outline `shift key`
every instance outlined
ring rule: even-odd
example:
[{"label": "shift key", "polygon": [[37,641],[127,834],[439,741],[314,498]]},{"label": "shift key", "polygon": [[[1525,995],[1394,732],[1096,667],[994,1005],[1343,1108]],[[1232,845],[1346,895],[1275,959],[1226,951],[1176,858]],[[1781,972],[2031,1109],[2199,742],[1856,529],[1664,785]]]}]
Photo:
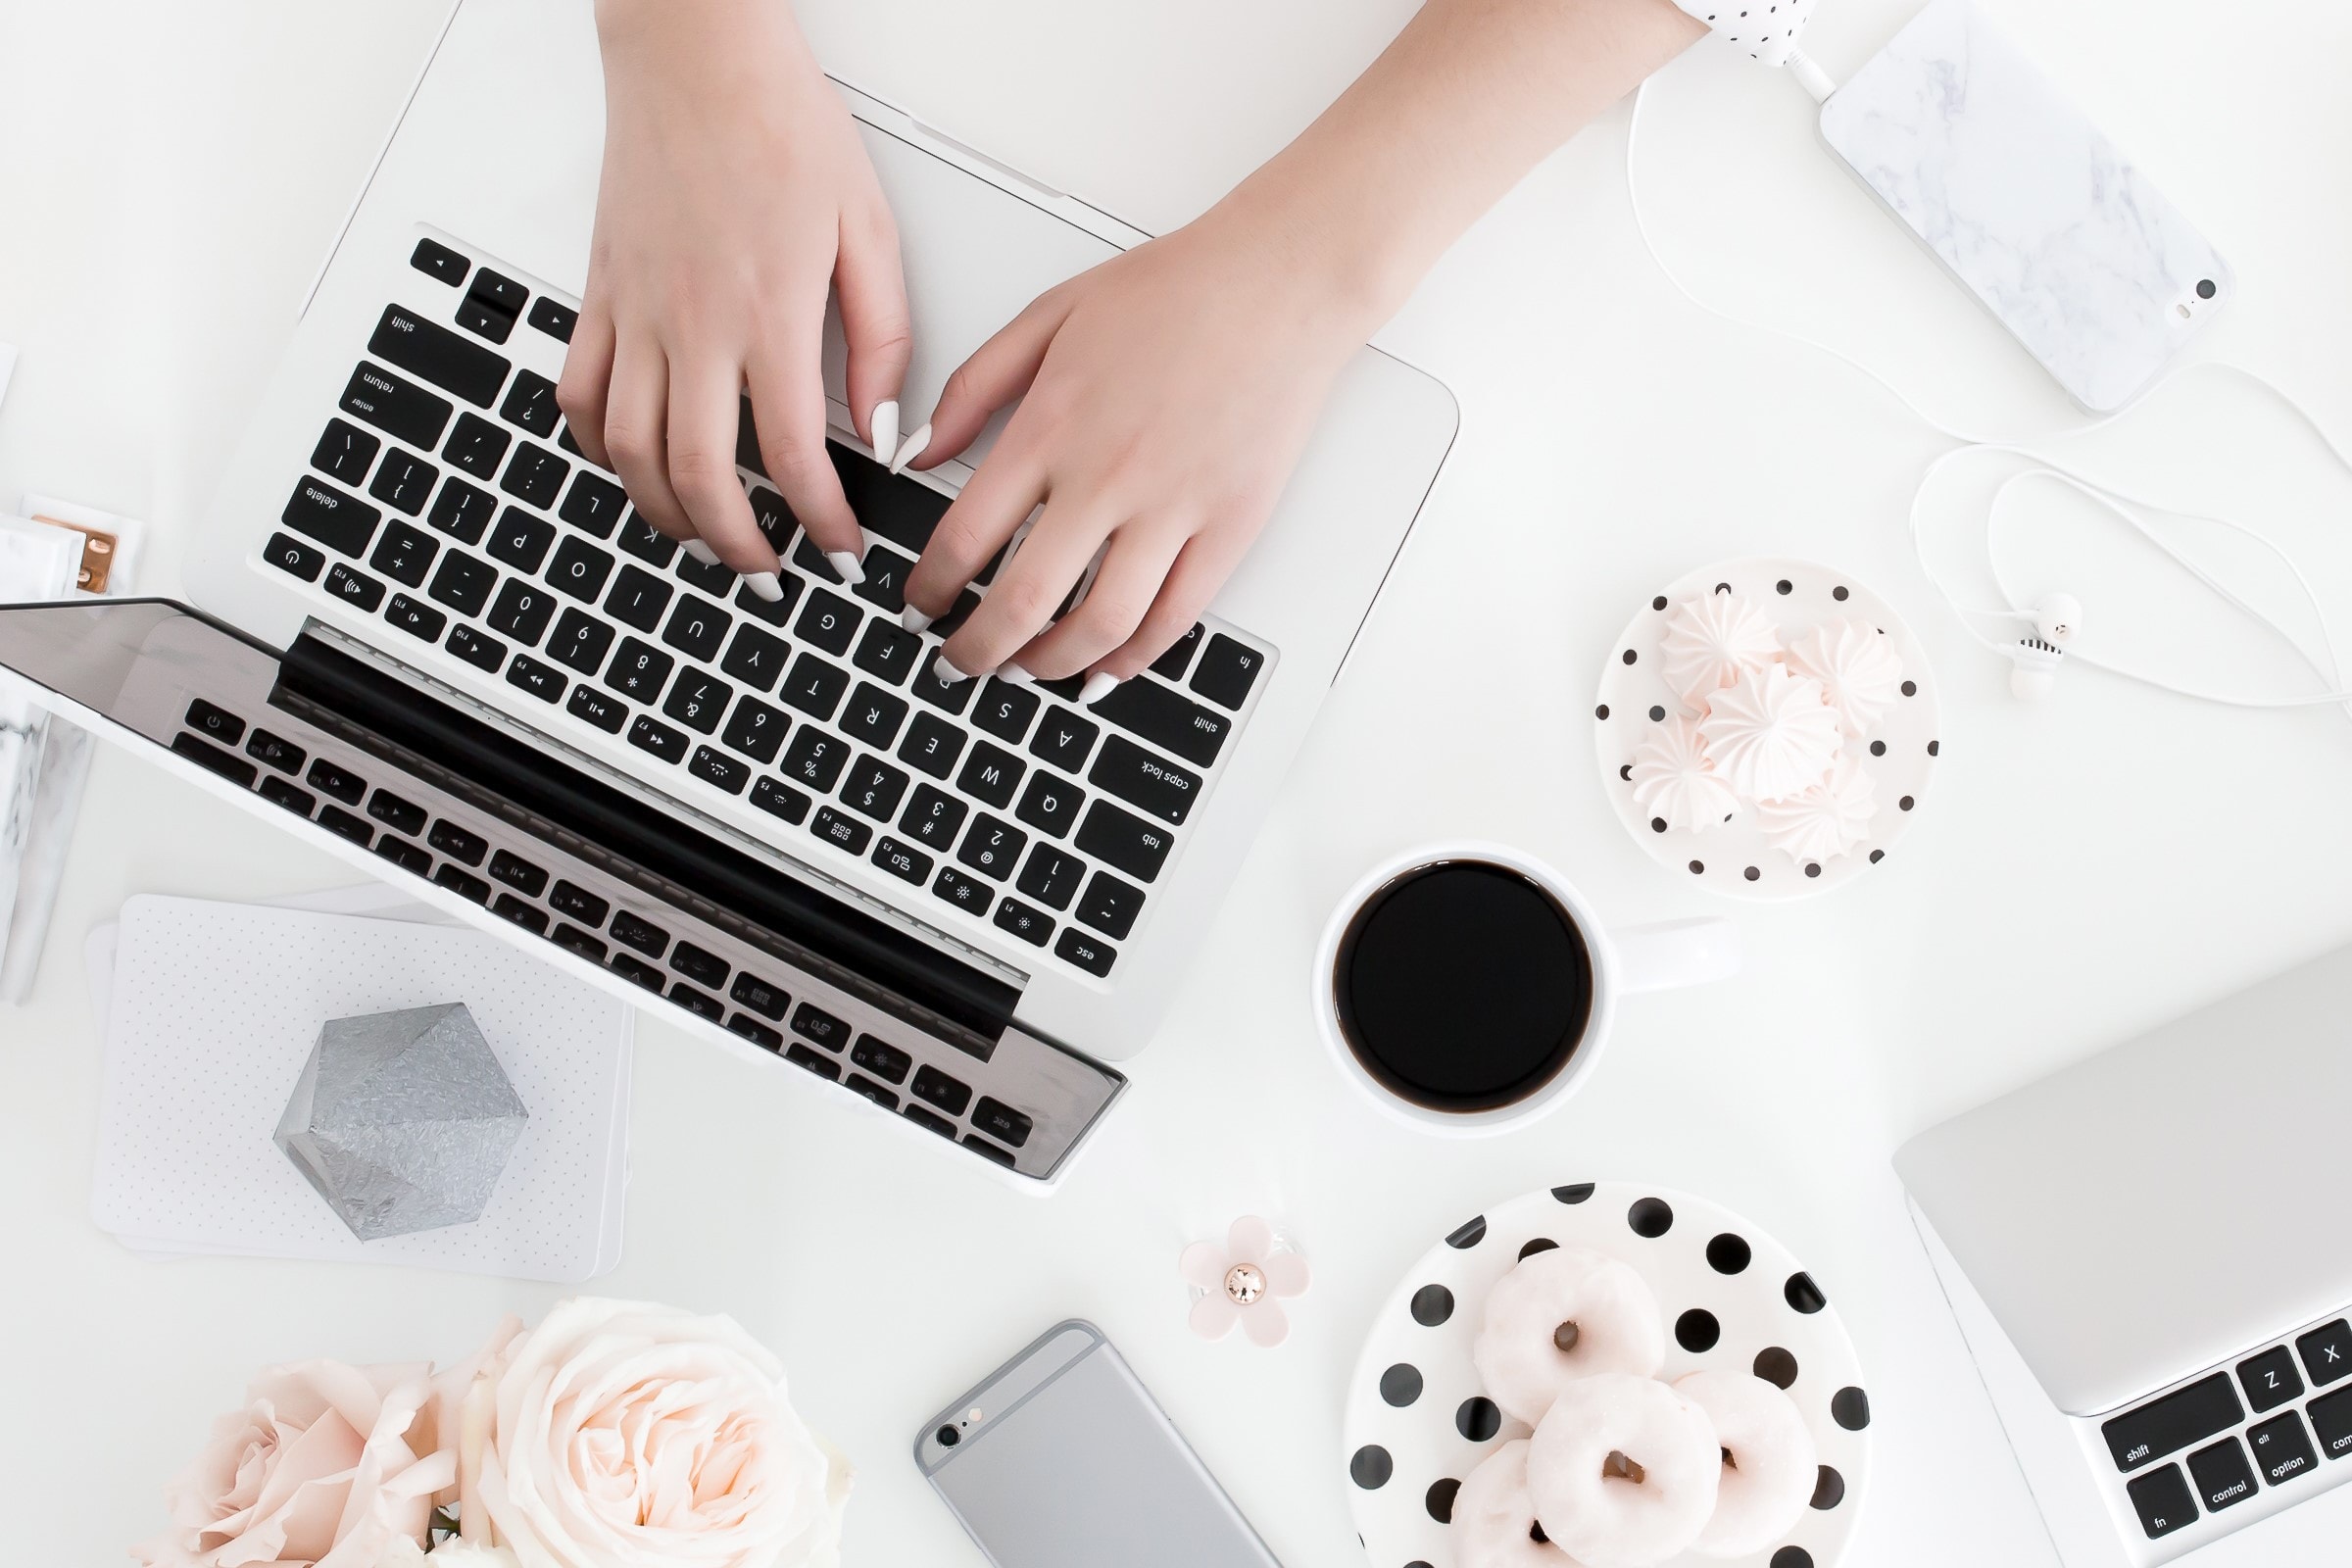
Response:
[{"label": "shift key", "polygon": [[1231,717],[1194,703],[1171,688],[1150,678],[1137,676],[1122,683],[1093,706],[1093,713],[1190,761],[1205,766],[1213,764],[1231,729]]},{"label": "shift key", "polygon": [[490,409],[512,366],[505,357],[396,305],[387,307],[368,347],[369,352],[481,408]]},{"label": "shift key", "polygon": [[2236,1389],[2227,1373],[2216,1373],[2177,1392],[2105,1422],[2100,1429],[2119,1470],[2131,1471],[2230,1429],[2245,1418]]}]

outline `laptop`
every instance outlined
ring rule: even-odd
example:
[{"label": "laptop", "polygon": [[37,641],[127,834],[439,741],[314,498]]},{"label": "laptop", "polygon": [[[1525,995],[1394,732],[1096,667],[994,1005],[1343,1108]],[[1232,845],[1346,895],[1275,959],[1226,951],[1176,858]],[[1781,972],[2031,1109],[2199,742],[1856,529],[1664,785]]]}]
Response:
[{"label": "laptop", "polygon": [[[740,477],[785,566],[783,602],[765,603],[642,525],[614,478],[584,460],[553,402],[585,267],[601,151],[602,80],[590,10],[572,0],[463,0],[304,305],[297,329],[192,546],[187,602],[95,602],[0,610],[0,663],[55,710],[460,914],[977,1169],[1052,1184],[1126,1085],[1117,1065],[1148,1044],[1435,480],[1458,423],[1452,397],[1434,379],[1369,348],[1350,364],[1262,540],[1200,623],[1147,673],[1083,709],[1074,683],[938,682],[929,671],[956,615],[922,636],[899,625],[904,574],[993,436],[928,475],[892,475],[853,433],[837,322],[827,336],[831,454],[865,531],[864,583],[847,588],[809,546],[760,467],[747,404]],[[1070,196],[1042,188],[870,97],[842,87],[900,223],[917,348],[903,403],[919,416],[960,361],[1038,293],[1148,236]]]},{"label": "laptop", "polygon": [[2352,947],[2326,956],[1928,1131],[1898,1151],[1895,1162],[1938,1271],[2064,1563],[2142,1568],[2191,1554],[2215,1567],[2343,1562],[2352,1533],[2352,1236],[2339,1217],[2352,1081],[2344,1019],[2352,1016]]}]

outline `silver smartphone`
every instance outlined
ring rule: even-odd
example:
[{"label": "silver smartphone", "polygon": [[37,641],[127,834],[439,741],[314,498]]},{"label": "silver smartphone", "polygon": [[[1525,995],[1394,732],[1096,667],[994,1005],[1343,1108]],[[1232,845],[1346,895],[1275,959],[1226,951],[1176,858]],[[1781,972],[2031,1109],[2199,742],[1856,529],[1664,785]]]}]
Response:
[{"label": "silver smartphone", "polygon": [[1935,0],[1822,104],[1819,129],[1828,146],[2002,323],[2079,404],[2095,413],[2112,413],[2143,393],[2231,295],[2232,274],[2213,246],[1971,0]]},{"label": "silver smartphone", "polygon": [[916,1463],[991,1563],[1000,1568],[1279,1568],[1277,1561],[1102,1332],[1089,1322],[1073,1320],[1055,1326],[930,1422],[914,1443]]}]

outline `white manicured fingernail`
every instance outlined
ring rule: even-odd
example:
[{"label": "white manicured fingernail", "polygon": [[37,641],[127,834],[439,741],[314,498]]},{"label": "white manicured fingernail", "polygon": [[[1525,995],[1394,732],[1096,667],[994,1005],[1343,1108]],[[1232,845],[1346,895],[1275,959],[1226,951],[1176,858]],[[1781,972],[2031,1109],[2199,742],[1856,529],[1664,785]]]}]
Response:
[{"label": "white manicured fingernail", "polygon": [[965,673],[955,666],[943,653],[935,661],[931,672],[934,679],[943,684],[953,685],[969,678]]},{"label": "white manicured fingernail", "polygon": [[1017,663],[1007,662],[997,670],[997,678],[1013,685],[1025,687],[1034,685],[1037,678]]},{"label": "white manicured fingernail", "polygon": [[694,539],[683,542],[683,549],[689,556],[706,566],[715,566],[720,564],[720,558],[707,543],[699,539]]},{"label": "white manicured fingernail", "polygon": [[1122,683],[1121,678],[1104,671],[1098,671],[1087,678],[1079,695],[1079,702],[1082,707],[1091,707]]},{"label": "white manicured fingernail", "polygon": [[759,572],[746,575],[744,579],[746,585],[755,596],[769,603],[779,602],[784,598],[777,572]]},{"label": "white manicured fingernail", "polygon": [[899,448],[889,466],[892,473],[899,473],[927,448],[932,432],[932,425],[927,421],[910,434]]},{"label": "white manicured fingernail", "polygon": [[903,611],[901,618],[903,627],[910,633],[920,633],[928,629],[933,623],[933,617],[922,612],[911,605],[907,605]]},{"label": "white manicured fingernail", "polygon": [[856,586],[862,583],[866,578],[858,555],[845,551],[826,552],[826,559],[846,585]]},{"label": "white manicured fingernail", "polygon": [[899,442],[900,410],[896,399],[877,403],[869,415],[870,446],[874,454],[886,462],[896,452]]}]

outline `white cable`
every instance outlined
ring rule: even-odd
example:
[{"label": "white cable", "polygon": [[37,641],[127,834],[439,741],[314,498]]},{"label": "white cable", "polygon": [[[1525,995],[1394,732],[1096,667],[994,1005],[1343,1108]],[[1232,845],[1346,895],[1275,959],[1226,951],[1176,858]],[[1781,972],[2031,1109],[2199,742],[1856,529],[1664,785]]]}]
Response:
[{"label": "white cable", "polygon": [[[1976,641],[2004,655],[2017,645],[1987,636],[1969,617],[2032,619],[2018,609],[1991,610],[1963,606],[1936,575],[1928,559],[1920,524],[1921,502],[1939,471],[1957,459],[1987,452],[2012,456],[2034,465],[2001,482],[1986,508],[1986,563],[2004,599],[2014,600],[1998,567],[1995,525],[2003,500],[2017,484],[2037,479],[2065,485],[2119,518],[2190,576],[2291,648],[2328,690],[2315,695],[2277,698],[2243,697],[2188,688],[2112,664],[2069,649],[2069,659],[2178,695],[2224,706],[2268,710],[2352,704],[2352,689],[2345,690],[2334,635],[2315,588],[2292,557],[2263,535],[2230,519],[2179,511],[2090,479],[2020,439],[1977,435],[1931,415],[1885,374],[1837,347],[1783,327],[1737,317],[1700,298],[1667,266],[1651,234],[1635,175],[1635,161],[1647,83],[1637,89],[1628,127],[1626,153],[1628,190],[1636,230],[1653,265],[1683,298],[1703,313],[1738,327],[1786,339],[1834,359],[1880,387],[1922,423],[1959,444],[1930,463],[1913,492],[1907,519],[1921,569]],[[2152,513],[2228,529],[2260,543],[2289,570],[2320,626],[2323,653],[2315,654],[2278,620],[2256,609],[2160,536],[2142,514]],[[2293,397],[2264,375],[2237,366],[2205,361],[2166,378],[2152,391],[2171,386],[2180,375],[2195,370],[2226,372],[2250,382],[2289,409],[2350,475],[2352,455]],[[1787,65],[1817,103],[1835,91],[1835,82],[1808,58],[1792,51]],[[2041,435],[2042,440],[2071,438],[2104,428],[2139,405],[2135,404]]]}]

